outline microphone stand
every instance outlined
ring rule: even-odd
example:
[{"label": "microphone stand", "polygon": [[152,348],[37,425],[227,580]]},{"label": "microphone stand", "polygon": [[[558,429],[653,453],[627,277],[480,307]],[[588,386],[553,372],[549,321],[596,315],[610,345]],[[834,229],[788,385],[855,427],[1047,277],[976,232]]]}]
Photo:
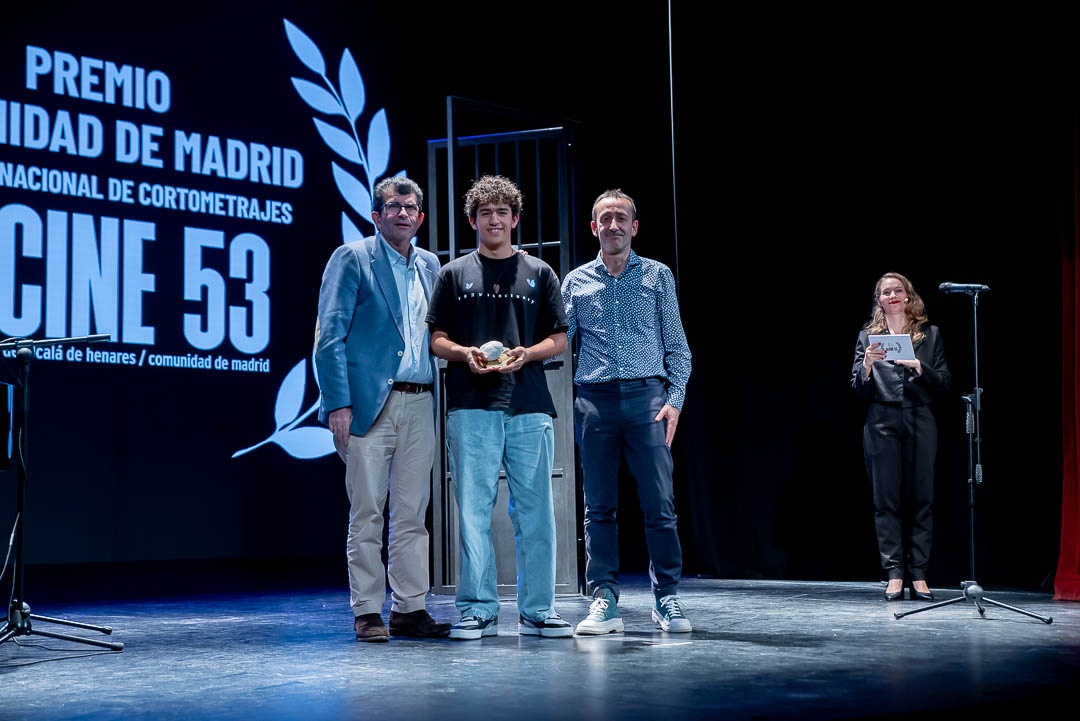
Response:
[{"label": "microphone stand", "polygon": [[27,469],[30,365],[37,347],[65,343],[86,343],[110,340],[109,333],[88,336],[43,340],[11,339],[0,341],[0,349],[15,348],[19,371],[15,386],[12,427],[16,440],[14,444],[17,468],[17,509],[15,527],[12,537],[14,546],[14,586],[6,624],[0,632],[0,644],[19,636],[36,635],[100,647],[120,652],[125,644],[99,640],[34,628],[32,624],[33,620],[93,631],[108,635],[112,634],[112,628],[34,614],[24,599],[23,532],[25,513],[24,507],[28,475]]},{"label": "microphone stand", "polygon": [[[961,396],[966,405],[966,431],[968,439],[968,481],[970,570],[971,578],[975,579],[974,487],[982,483],[981,445],[979,416],[982,390],[979,386],[978,369],[978,326],[977,319],[978,293],[982,290],[988,290],[988,286],[968,285],[961,286],[945,282],[939,287],[944,293],[963,292],[972,296],[973,312],[974,375],[975,387],[971,396]],[[1048,625],[1052,623],[1052,617],[1041,615],[985,597],[983,590],[975,580],[965,580],[960,583],[962,596],[924,606],[910,611],[893,613],[896,619],[968,600],[976,607],[980,616],[985,617],[984,603],[1008,609],[1039,620]],[[957,291],[955,287],[961,287],[965,290]]]}]

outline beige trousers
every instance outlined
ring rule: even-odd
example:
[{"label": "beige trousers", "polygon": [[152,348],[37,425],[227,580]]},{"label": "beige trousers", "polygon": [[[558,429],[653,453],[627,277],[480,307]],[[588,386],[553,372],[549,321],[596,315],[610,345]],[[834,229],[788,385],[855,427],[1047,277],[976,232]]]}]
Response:
[{"label": "beige trousers", "polygon": [[[387,403],[369,431],[362,436],[350,436],[346,469],[346,486],[350,507],[347,540],[347,555],[351,606],[354,614],[381,613],[389,584],[393,611],[407,613],[425,608],[425,597],[430,588],[429,557],[429,536],[425,522],[431,491],[431,478],[435,449],[433,393],[409,393],[391,391]],[[386,566],[383,561],[384,510],[389,507]]]}]

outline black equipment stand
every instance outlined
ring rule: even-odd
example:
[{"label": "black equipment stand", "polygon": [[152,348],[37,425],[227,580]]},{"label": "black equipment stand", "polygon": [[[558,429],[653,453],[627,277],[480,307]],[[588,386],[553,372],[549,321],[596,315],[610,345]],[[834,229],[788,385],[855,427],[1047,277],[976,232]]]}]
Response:
[{"label": "black equipment stand", "polygon": [[40,621],[112,635],[112,628],[33,614],[23,595],[24,574],[23,561],[23,531],[25,514],[24,507],[27,483],[29,392],[29,369],[37,347],[64,343],[75,344],[110,340],[109,333],[88,336],[43,340],[11,339],[0,342],[0,349],[15,348],[19,371],[14,394],[12,431],[15,435],[14,453],[17,466],[17,516],[13,535],[14,551],[14,586],[6,624],[0,632],[0,644],[19,636],[36,635],[95,646],[115,651],[123,651],[124,643],[104,641],[34,628],[31,621]]},{"label": "black equipment stand", "polygon": [[[971,395],[962,397],[967,409],[966,416],[966,431],[968,438],[968,479],[970,578],[975,579],[974,486],[982,483],[981,445],[979,416],[982,390],[979,386],[978,369],[978,329],[977,318],[978,294],[980,290],[988,290],[987,286],[961,285],[946,283],[940,287],[944,292],[963,292],[972,296],[973,312],[974,375],[975,387]],[[962,596],[904,612],[894,612],[894,618],[899,618],[968,600],[974,604],[980,616],[985,617],[984,603],[1008,609],[1039,620],[1048,625],[1052,623],[1052,617],[1047,617],[985,597],[982,589],[975,580],[965,580],[960,583]],[[966,290],[947,290],[947,287],[960,287]]]}]

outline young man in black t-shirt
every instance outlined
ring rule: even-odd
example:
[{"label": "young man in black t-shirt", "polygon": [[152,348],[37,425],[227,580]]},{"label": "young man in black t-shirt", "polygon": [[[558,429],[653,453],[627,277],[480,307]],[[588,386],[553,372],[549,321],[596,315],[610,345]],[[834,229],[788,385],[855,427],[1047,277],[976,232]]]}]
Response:
[{"label": "young man in black t-shirt", "polygon": [[491,516],[497,497],[500,467],[505,470],[510,497],[509,510],[517,545],[517,598],[520,634],[553,637],[572,637],[573,629],[554,609],[556,533],[551,478],[554,450],[554,404],[547,387],[543,362],[565,352],[567,323],[556,272],[543,261],[515,250],[511,235],[520,218],[523,197],[515,183],[501,176],[485,176],[476,181],[466,194],[465,211],[478,236],[478,250],[444,264],[436,279],[427,318],[432,335],[432,353],[448,361],[445,388],[447,403],[446,440],[451,481],[458,510],[460,537],[460,572],[455,600],[462,619],[451,628],[450,638],[465,640],[497,635],[499,603],[494,547],[490,537]]}]

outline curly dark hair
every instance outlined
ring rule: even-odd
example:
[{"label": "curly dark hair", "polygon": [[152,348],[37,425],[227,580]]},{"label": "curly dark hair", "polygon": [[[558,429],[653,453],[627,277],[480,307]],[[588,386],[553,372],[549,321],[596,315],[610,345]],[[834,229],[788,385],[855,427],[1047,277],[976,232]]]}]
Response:
[{"label": "curly dark hair", "polygon": [[469,218],[476,219],[479,206],[490,203],[497,204],[505,203],[509,205],[513,216],[517,217],[521,214],[523,203],[523,196],[517,185],[506,177],[499,175],[485,175],[475,181],[465,195],[464,210]]}]

